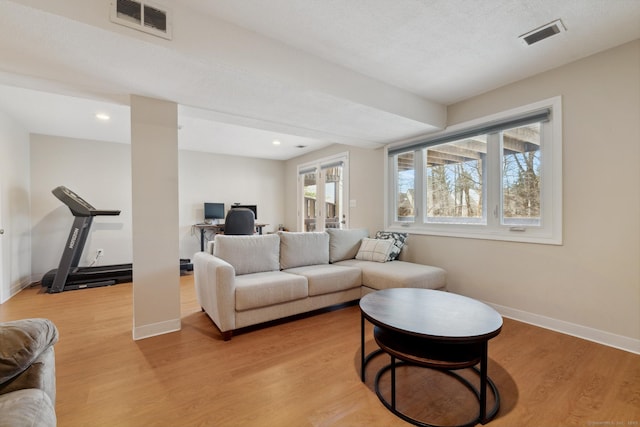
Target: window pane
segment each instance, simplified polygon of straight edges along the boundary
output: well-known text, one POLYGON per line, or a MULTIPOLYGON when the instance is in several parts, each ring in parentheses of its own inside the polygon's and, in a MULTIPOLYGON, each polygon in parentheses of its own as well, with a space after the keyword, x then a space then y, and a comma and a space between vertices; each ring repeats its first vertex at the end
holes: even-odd
POLYGON ((395 155, 397 169, 396 184, 396 193, 397 197, 396 204, 396 220, 404 222, 413 222, 415 219, 415 178, 414 151, 395 155))
POLYGON ((316 172, 304 174, 304 224, 304 231, 314 231, 316 228, 316 202, 317 198, 316 177, 316 172))
POLYGON ((540 179, 541 163, 540 140, 540 123, 533 124, 504 131, 502 135, 503 151, 502 161, 503 225, 540 225, 540 179))
POLYGON ((343 211, 343 207, 341 202, 343 199, 343 166, 335 166, 324 170, 325 184, 325 228, 343 228, 344 219, 345 215, 343 211))
POLYGON ((474 137, 451 142, 426 149, 426 203, 427 207, 426 222, 467 223, 484 223, 484 208, 483 179, 487 146, 487 135, 479 135, 474 137))

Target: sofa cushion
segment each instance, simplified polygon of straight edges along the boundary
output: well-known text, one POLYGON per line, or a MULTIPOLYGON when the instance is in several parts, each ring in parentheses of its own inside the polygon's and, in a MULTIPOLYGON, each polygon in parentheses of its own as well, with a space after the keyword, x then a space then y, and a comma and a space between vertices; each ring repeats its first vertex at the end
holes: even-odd
POLYGON ((308 295, 307 279, 303 276, 277 271, 264 272, 240 276, 237 276, 235 282, 236 287, 235 294, 235 309, 238 311, 248 310, 306 298, 308 295))
POLYGON ((398 258, 403 247, 404 247, 407 237, 407 233, 389 232, 383 231, 378 231, 375 236, 376 239, 382 239, 389 240, 393 242, 393 246, 391 249, 388 259, 388 261, 392 261, 398 258))
POLYGON ((310 296, 332 293, 354 288, 361 286, 361 270, 355 267, 341 266, 330 264, 323 264, 321 265, 316 265, 299 267, 286 270, 286 272, 299 275, 306 277, 308 284, 308 292, 310 296))
POLYGON ((362 285, 377 290, 406 287, 409 288, 444 289, 446 286, 446 272, 441 268, 425 265, 401 261, 394 261, 383 263, 355 260, 345 260, 338 263, 340 265, 359 267, 362 271, 362 285))
POLYGON ((302 266, 322 264, 328 264, 329 260, 329 235, 325 232, 281 232, 277 232, 280 237, 280 268, 283 270, 302 266))
POLYGON ((363 239, 359 250, 356 255, 356 259, 365 261, 386 262, 393 246, 393 242, 389 240, 372 239, 367 238, 363 239))
POLYGON ((46 350, 58 341, 58 332, 55 326, 50 320, 46 319, 35 318, 33 319, 25 319, 0 323, 0 383, 4 383, 23 372, 34 363, 37 358, 46 350))
POLYGON ((367 229, 328 229, 326 230, 329 235, 329 262, 334 263, 342 260, 355 258, 363 238, 367 238, 369 234, 367 229))
POLYGON ((43 427, 55 427, 57 423, 55 410, 52 402, 44 391, 37 389, 25 389, 1 395, 0 396, 0 427, 32 426, 43 427))
POLYGON ((280 237, 276 234, 271 234, 267 235, 235 236, 216 235, 214 247, 214 256, 224 260, 234 267, 236 275, 240 275, 270 271, 279 271, 279 265, 280 237))

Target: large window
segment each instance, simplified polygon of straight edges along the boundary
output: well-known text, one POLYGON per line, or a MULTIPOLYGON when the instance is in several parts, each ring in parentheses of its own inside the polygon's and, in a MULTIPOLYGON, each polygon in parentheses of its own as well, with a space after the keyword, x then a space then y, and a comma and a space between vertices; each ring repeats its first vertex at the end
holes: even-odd
POLYGON ((558 244, 562 243, 561 174, 561 106, 559 97, 546 101, 462 125, 420 141, 388 148, 388 175, 390 179, 387 215, 387 228, 408 230, 415 233, 558 244))

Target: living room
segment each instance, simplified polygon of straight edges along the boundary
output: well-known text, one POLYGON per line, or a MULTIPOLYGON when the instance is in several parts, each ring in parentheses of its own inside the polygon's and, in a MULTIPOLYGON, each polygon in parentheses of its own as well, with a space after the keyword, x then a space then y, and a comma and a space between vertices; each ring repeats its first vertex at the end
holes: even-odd
MULTIPOLYGON (((446 109, 448 127, 556 96, 562 96, 563 192, 563 234, 561 246, 412 234, 403 257, 414 262, 442 267, 447 271, 447 290, 491 303, 504 316, 635 353, 640 352, 640 196, 635 185, 640 181, 638 166, 640 133, 640 40, 634 40, 576 60, 448 105, 446 109), (614 143, 617 155, 604 155, 614 143)), ((55 185, 67 185, 98 208, 123 210, 118 219, 98 222, 88 247, 105 249, 104 264, 131 260, 131 163, 128 145, 30 133, 5 112, 0 112, 0 146, 3 161, 3 227, 10 221, 15 240, 2 254, 11 270, 3 269, 3 293, 3 304, 22 287, 56 265, 70 221, 69 211, 50 194, 55 185)), ((358 203, 349 212, 350 226, 368 228, 372 233, 385 227, 384 170, 386 159, 384 149, 370 149, 344 144, 336 144, 286 160, 270 160, 181 150, 179 156, 179 213, 180 257, 191 257, 199 248, 198 237, 192 233, 192 224, 201 221, 202 201, 220 201, 258 204, 261 222, 269 223, 268 232, 282 224, 293 230, 297 229, 296 187, 297 165, 348 151, 350 164, 350 198, 358 203), (232 189, 226 185, 230 176, 238 177, 232 189)))

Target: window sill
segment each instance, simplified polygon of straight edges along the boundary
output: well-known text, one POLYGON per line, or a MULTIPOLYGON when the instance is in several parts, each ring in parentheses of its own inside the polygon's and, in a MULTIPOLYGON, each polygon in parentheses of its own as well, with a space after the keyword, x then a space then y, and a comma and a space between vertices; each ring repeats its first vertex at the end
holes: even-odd
POLYGON ((398 223, 387 227, 386 231, 398 232, 419 235, 425 235, 458 238, 463 238, 487 240, 537 244, 562 245, 562 238, 541 233, 532 228, 524 228, 524 230, 512 231, 507 228, 495 230, 472 230, 471 227, 459 226, 447 227, 447 229, 430 227, 411 223, 402 224, 398 223))

